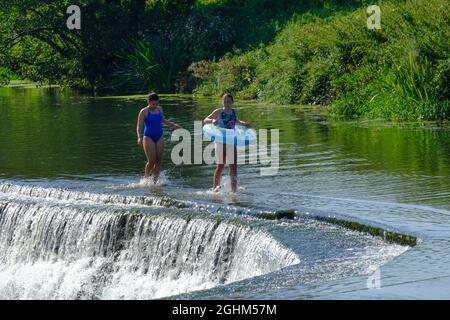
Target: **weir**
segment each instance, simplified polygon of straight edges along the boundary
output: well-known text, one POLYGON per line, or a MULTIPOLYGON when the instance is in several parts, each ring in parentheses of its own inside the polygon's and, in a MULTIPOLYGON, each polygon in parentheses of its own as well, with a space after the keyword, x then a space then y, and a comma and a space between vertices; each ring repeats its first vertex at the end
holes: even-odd
MULTIPOLYGON (((62 191, 2 185, 0 191, 0 298, 5 299, 21 298, 54 299, 76 298, 80 299, 141 298, 145 299, 162 297, 196 290, 205 289, 276 271, 282 268, 299 263, 299 257, 263 231, 229 222, 195 217, 188 219, 162 214, 154 215, 107 204, 104 198, 74 191, 62 191), (79 205, 76 199, 93 200, 97 205, 79 205), (70 198, 63 193, 70 193, 70 198), (50 192, 53 196, 49 202, 50 192)), ((116 202, 127 203, 127 197, 123 197, 116 202)))

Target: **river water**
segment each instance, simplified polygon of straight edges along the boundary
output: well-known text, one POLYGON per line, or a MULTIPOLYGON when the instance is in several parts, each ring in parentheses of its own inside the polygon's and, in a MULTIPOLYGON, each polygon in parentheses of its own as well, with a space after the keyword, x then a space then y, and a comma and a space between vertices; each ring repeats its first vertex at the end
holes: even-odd
MULTIPOLYGON (((261 103, 236 102, 239 119, 250 121, 255 129, 279 129, 279 170, 274 176, 261 175, 262 163, 240 165, 238 169, 238 194, 229 194, 229 178, 224 175, 222 192, 210 193, 214 166, 205 164, 172 164, 171 151, 178 142, 171 142, 171 129, 165 128, 165 147, 162 176, 157 186, 142 180, 145 157, 136 140, 135 130, 137 113, 146 104, 143 96, 89 97, 55 88, 0 88, 0 299, 144 299, 161 298, 326 299, 450 298, 450 126, 434 124, 395 124, 379 121, 355 121, 337 122, 315 108, 303 106, 274 106, 261 103), (389 242, 384 239, 317 219, 317 217, 331 217, 418 238, 415 246, 389 242), (261 213, 274 213, 278 210, 295 210, 295 219, 263 220, 261 213)), ((194 120, 201 120, 220 104, 217 100, 168 95, 161 98, 165 116, 193 132, 194 120)))

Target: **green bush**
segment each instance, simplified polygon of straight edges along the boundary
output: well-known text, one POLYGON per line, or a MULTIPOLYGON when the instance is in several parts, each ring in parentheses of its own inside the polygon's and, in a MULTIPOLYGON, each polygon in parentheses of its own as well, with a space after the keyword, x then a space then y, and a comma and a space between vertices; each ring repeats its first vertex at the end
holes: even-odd
POLYGON ((17 78, 17 76, 7 69, 5 68, 1 68, 0 66, 0 85, 7 85, 12 80, 16 80, 17 78))
POLYGON ((159 90, 164 89, 168 85, 170 85, 170 78, 167 78, 169 74, 166 69, 161 57, 156 50, 152 48, 151 44, 139 40, 124 45, 125 50, 117 56, 122 59, 125 65, 116 72, 116 77, 126 83, 118 83, 119 86, 126 86, 124 85, 137 86, 140 84, 144 86, 142 89, 153 89, 158 88, 159 90))
MULTIPOLYGON (((314 14, 298 14, 287 23, 272 42, 263 49, 259 48, 244 53, 228 55, 218 61, 202 62, 202 68, 217 71, 206 74, 194 73, 200 83, 197 92, 202 94, 203 88, 208 88, 208 94, 218 94, 229 89, 244 98, 257 98, 272 102, 329 105, 332 113, 341 118, 368 117, 375 118, 379 117, 397 120, 436 120, 449 118, 449 91, 450 22, 450 0, 412 0, 408 1, 394 1, 382 4, 382 30, 369 30, 366 26, 366 7, 325 17, 314 14)), ((195 65, 190 69, 195 71, 195 65)))

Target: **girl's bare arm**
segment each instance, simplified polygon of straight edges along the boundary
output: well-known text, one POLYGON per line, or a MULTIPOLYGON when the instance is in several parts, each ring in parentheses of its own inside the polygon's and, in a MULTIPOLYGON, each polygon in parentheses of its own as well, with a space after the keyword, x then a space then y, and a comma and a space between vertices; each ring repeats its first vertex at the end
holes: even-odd
POLYGON ((143 130, 145 118, 145 112, 146 108, 143 108, 139 113, 138 117, 137 122, 136 132, 138 137, 138 143, 140 144, 140 142, 139 140, 142 139, 143 134, 143 130))
POLYGON ((147 108, 144 108, 139 112, 138 119, 136 127, 136 131, 138 138, 142 137, 144 128, 145 114, 145 109, 147 108))
POLYGON ((210 123, 214 123, 215 119, 216 121, 218 117, 218 111, 219 113, 220 109, 217 109, 215 110, 203 120, 203 123, 206 124, 210 123))
POLYGON ((174 129, 178 129, 182 128, 181 126, 164 118, 163 112, 161 107, 160 106, 160 110, 163 116, 163 121, 162 119, 163 124, 174 129))
POLYGON ((243 121, 239 120, 236 120, 236 123, 242 125, 247 126, 245 127, 250 127, 250 123, 248 122, 243 121))

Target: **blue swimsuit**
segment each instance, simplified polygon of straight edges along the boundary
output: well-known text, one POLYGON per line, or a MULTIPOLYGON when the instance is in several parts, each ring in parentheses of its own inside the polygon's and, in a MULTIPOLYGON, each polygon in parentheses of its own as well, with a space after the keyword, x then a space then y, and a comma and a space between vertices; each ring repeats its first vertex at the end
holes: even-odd
POLYGON ((144 136, 150 137, 155 143, 160 139, 163 134, 162 121, 162 114, 160 109, 158 107, 158 113, 156 114, 151 113, 149 108, 148 111, 147 117, 144 122, 145 126, 144 131, 144 136))
POLYGON ((232 113, 230 114, 229 114, 222 110, 219 119, 219 127, 227 129, 234 129, 236 123, 237 117, 235 110, 236 109, 232 109, 232 113))

